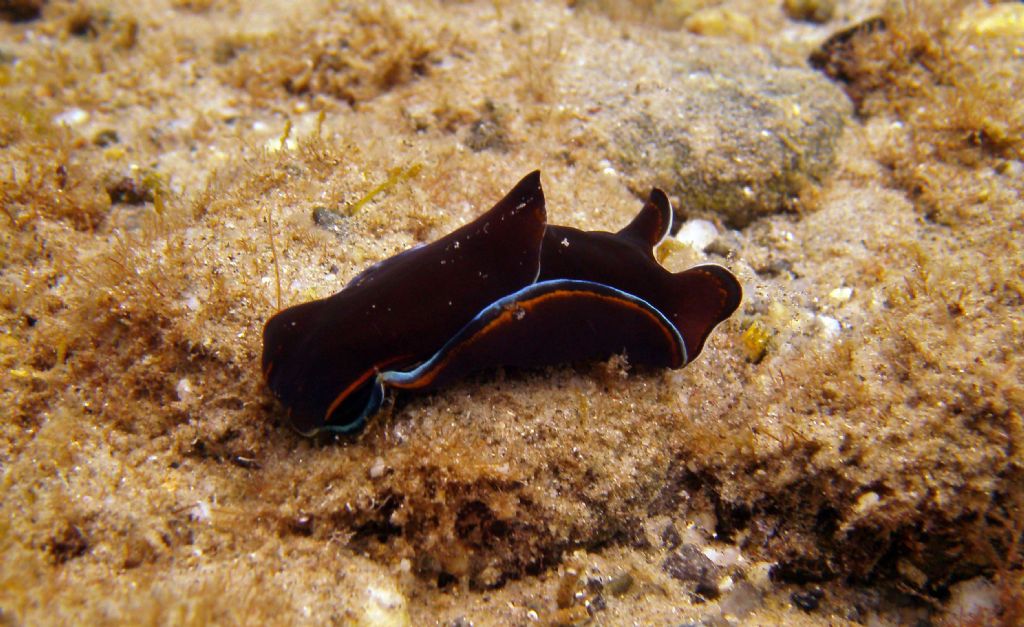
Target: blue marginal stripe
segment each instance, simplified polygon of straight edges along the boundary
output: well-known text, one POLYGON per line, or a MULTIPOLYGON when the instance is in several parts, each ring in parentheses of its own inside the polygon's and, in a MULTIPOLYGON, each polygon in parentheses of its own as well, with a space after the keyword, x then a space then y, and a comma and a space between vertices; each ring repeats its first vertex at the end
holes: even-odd
POLYGON ((479 313, 447 342, 429 359, 414 369, 407 371, 386 370, 378 374, 377 380, 384 384, 394 383, 409 384, 433 368, 453 348, 467 337, 472 335, 472 328, 482 321, 492 317, 518 300, 527 299, 537 294, 553 290, 563 289, 582 292, 587 291, 614 296, 633 303, 652 312, 672 333, 678 343, 683 359, 681 366, 689 362, 684 340, 678 330, 664 314, 644 299, 610 286, 598 282, 569 279, 555 279, 532 284, 494 302, 479 313))
POLYGON ((312 435, 321 431, 333 433, 349 434, 358 431, 364 427, 366 423, 366 419, 377 412, 382 405, 384 393, 383 386, 379 381, 370 381, 369 384, 373 386, 372 393, 361 413, 349 422, 339 425, 326 425, 316 428, 308 433, 302 433, 302 435, 312 435))

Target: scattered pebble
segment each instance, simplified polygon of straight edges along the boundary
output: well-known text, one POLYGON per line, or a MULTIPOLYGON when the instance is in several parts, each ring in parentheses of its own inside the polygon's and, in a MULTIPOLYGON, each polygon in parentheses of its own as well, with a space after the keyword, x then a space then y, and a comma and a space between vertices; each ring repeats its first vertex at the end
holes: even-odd
POLYGON ((314 519, 312 515, 303 514, 298 516, 292 520, 291 526, 291 530, 298 535, 307 536, 312 535, 314 528, 314 519))
POLYGON ((956 624, 971 624, 975 621, 968 620, 973 616, 977 620, 986 615, 994 617, 1000 605, 999 598, 999 591, 987 580, 983 576, 960 582, 950 588, 950 598, 946 610, 947 616, 956 624))
POLYGON ((835 337, 841 332, 841 325, 838 320, 830 316, 820 315, 816 315, 817 319, 822 328, 823 333, 828 337, 835 337))
POLYGON ((210 520, 211 516, 211 509, 209 503, 204 500, 197 501, 190 511, 190 518, 196 522, 206 522, 210 520))
POLYGON ((736 547, 728 546, 721 550, 711 547, 704 547, 703 554, 718 566, 724 568, 738 564, 743 559, 740 551, 736 547))
POLYGON ((817 23, 825 23, 832 19, 835 13, 836 5, 836 0, 784 0, 784 8, 788 16, 793 19, 817 23))
POLYGON ((480 118, 471 125, 464 143, 474 152, 489 150, 497 152, 508 152, 511 146, 509 138, 494 104, 488 101, 484 107, 480 118))
POLYGON ((181 378, 176 385, 176 390, 177 396, 180 401, 188 403, 194 399, 193 389, 188 378, 181 378))
POLYGON ((624 595, 632 588, 634 581, 633 576, 628 572, 623 572, 612 577, 607 583, 606 588, 611 595, 616 597, 624 595))
POLYGON ((662 566, 663 570, 675 579, 685 582, 691 582, 696 584, 696 593, 709 598, 714 598, 718 596, 719 592, 717 579, 720 571, 719 567, 713 562, 697 547, 691 544, 684 544, 666 558, 662 566))
POLYGON ((379 456, 375 458, 373 465, 369 468, 369 474, 370 478, 376 479, 382 477, 386 470, 386 466, 384 460, 379 456))
POLYGON ((840 287, 832 290, 827 297, 836 305, 844 304, 852 298, 853 289, 849 287, 840 287))
POLYGON ((35 19, 40 16, 45 0, 6 0, 0 4, 0 15, 6 20, 14 22, 26 21, 35 19))
POLYGON ((120 142, 119 134, 114 129, 103 129, 95 134, 92 141, 94 145, 101 147, 107 147, 120 142))
POLYGON ((357 624, 384 626, 411 624, 406 605, 406 599, 394 586, 387 582, 378 582, 367 586, 365 602, 361 608, 362 612, 357 624))
POLYGON ((74 127, 83 124, 88 121, 90 116, 88 112, 80 108, 71 108, 55 116, 53 120, 54 124, 59 126, 64 125, 70 127, 74 127))
POLYGON ((956 22, 955 27, 959 32, 970 32, 983 36, 1006 37, 1024 37, 1024 4, 1018 3, 1002 3, 990 6, 976 5, 969 10, 956 22))
POLYGON ((338 211, 322 206, 314 206, 312 214, 312 218, 315 224, 320 227, 338 234, 342 233, 346 224, 346 217, 338 211))
POLYGON ((682 538, 673 524, 669 523, 663 531, 661 535, 662 545, 667 548, 674 549, 682 543, 682 538))
POLYGON ((741 581, 736 583, 722 600, 720 606, 723 616, 742 619, 761 606, 762 602, 762 592, 748 581, 741 581))
POLYGON ((880 496, 875 492, 869 491, 861 494, 854 507, 854 512, 858 515, 862 515, 870 511, 876 507, 880 501, 880 496))
POLYGON ((692 33, 705 36, 738 38, 747 41, 752 41, 756 33, 755 25, 749 17, 737 11, 719 7, 712 7, 696 12, 684 21, 684 27, 692 33))
POLYGON ((694 219, 686 221, 676 236, 677 240, 699 251, 703 251, 708 246, 718 237, 718 231, 715 225, 711 221, 700 219, 694 219))
POLYGON ((128 175, 110 180, 106 183, 106 190, 112 204, 140 205, 145 203, 154 201, 153 189, 149 186, 139 176, 128 175))
POLYGON ((270 153, 280 152, 281 151, 294 152, 298 147, 298 143, 296 139, 292 137, 278 137, 268 139, 264 144, 264 148, 270 153))
POLYGON ((922 570, 907 559, 901 559, 897 561, 897 571, 904 580, 912 584, 915 588, 919 589, 924 588, 928 581, 928 576, 922 570))
POLYGON ((187 308, 191 311, 197 311, 201 308, 201 303, 197 295, 192 293, 187 293, 183 295, 184 297, 184 303, 187 308))
POLYGON ((806 612, 811 612, 817 609, 825 593, 819 588, 814 588, 804 591, 796 591, 791 594, 791 601, 802 610, 806 612))

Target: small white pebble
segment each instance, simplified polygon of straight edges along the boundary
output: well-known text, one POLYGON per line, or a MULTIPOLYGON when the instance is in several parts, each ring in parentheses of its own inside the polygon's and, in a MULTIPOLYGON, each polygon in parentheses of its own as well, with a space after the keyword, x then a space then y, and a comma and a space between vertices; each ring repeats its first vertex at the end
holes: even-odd
POLYGON ((677 240, 701 252, 718 237, 718 231, 714 224, 710 221, 698 219, 686 221, 676 236, 677 240))
POLYGON ((852 297, 853 289, 849 287, 841 287, 833 289, 829 294, 828 297, 834 304, 839 305, 843 304, 849 301, 852 297))
POLYGON ((829 316, 819 315, 817 317, 824 333, 828 337, 833 337, 839 334, 841 330, 841 326, 838 320, 829 316))
POLYGON ((55 125, 64 125, 69 127, 73 127, 85 123, 90 118, 89 113, 82 109, 78 108, 71 108, 66 110, 54 117, 53 121, 55 125))
POLYGON ((374 586, 372 585, 367 587, 368 596, 370 600, 382 609, 391 610, 398 608, 404 604, 404 598, 400 593, 389 586, 374 586))
POLYGON ((264 147, 268 152, 273 153, 278 152, 283 150, 291 152, 295 151, 298 147, 297 141, 293 138, 290 137, 282 142, 280 138, 275 138, 269 139, 265 142, 264 147))
POLYGON ((710 547, 703 548, 702 551, 707 558, 720 567, 728 567, 737 564, 742 558, 740 551, 736 548, 731 546, 720 550, 710 547))
POLYGON ((181 378, 176 385, 176 392, 179 400, 185 402, 189 402, 194 398, 193 389, 188 378, 181 378))
POLYGON ((381 477, 385 473, 386 467, 384 460, 380 457, 376 457, 373 464, 369 470, 369 476, 374 479, 381 477))
POLYGON ((191 511, 191 518, 197 522, 208 522, 211 516, 210 504, 204 500, 196 502, 191 511))
POLYGON ((963 581, 951 587, 951 597, 947 609, 947 616, 951 617, 954 624, 963 624, 969 622, 967 619, 973 615, 980 619, 984 613, 995 617, 995 612, 999 606, 999 591, 983 577, 978 577, 970 580, 963 581))
POLYGON ((854 507, 854 510, 859 516, 875 508, 880 501, 880 497, 876 492, 868 491, 861 495, 858 499, 854 507))

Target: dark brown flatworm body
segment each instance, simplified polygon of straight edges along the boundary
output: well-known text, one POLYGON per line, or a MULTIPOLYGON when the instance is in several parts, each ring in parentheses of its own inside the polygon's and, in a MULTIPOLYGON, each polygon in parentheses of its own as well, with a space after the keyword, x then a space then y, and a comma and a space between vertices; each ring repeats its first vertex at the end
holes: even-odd
POLYGON ((675 369, 685 364, 686 356, 682 340, 675 328, 661 313, 642 300, 612 287, 592 282, 564 280, 538 282, 498 301, 486 309, 450 340, 429 360, 410 372, 385 372, 380 377, 384 384, 399 389, 427 391, 447 385, 472 372, 497 366, 534 367, 605 358, 618 353, 627 353, 634 362, 675 369))
POLYGON ((311 432, 328 425, 342 431, 358 429, 367 415, 378 409, 382 392, 375 378, 379 370, 411 366, 427 359, 475 315, 495 301, 532 283, 538 274, 540 243, 546 223, 545 205, 538 172, 530 173, 490 210, 472 222, 433 243, 405 251, 365 270, 334 296, 288 308, 270 318, 264 328, 263 372, 269 388, 287 408, 292 423, 299 432, 311 432))
POLYGON ((674 274, 659 266, 653 249, 669 231, 672 216, 667 197, 657 189, 631 223, 617 233, 590 231, 545 224, 545 207, 538 172, 533 172, 482 217, 431 244, 405 251, 364 271, 335 296, 285 309, 271 318, 264 328, 263 372, 270 389, 287 408, 293 426, 304 434, 324 429, 346 432, 357 431, 381 404, 385 385, 396 389, 426 391, 446 385, 474 371, 500 366, 532 367, 603 358, 625 352, 632 363, 680 368, 698 355, 712 329, 736 310, 742 297, 739 284, 729 271, 717 265, 702 265, 674 274))
POLYGON ((658 264, 653 251, 671 229, 672 209, 665 194, 655 188, 639 213, 630 224, 616 233, 597 231, 584 231, 569 227, 549 225, 545 233, 542 248, 540 281, 563 279, 583 280, 611 286, 640 298, 664 314, 678 330, 686 345, 687 363, 696 358, 714 327, 733 313, 741 301, 742 291, 735 277, 723 267, 712 264, 701 265, 673 274, 658 264))

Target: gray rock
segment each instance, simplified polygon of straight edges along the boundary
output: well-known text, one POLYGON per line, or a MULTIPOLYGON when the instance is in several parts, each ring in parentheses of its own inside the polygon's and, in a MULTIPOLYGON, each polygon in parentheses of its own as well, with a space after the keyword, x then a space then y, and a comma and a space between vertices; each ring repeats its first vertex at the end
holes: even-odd
POLYGON ((680 211, 686 216, 716 214, 729 224, 740 228, 761 216, 787 209, 803 185, 828 177, 838 141, 852 108, 842 91, 805 65, 790 66, 763 49, 730 42, 683 40, 691 43, 672 48, 663 40, 653 43, 624 40, 611 41, 599 51, 592 48, 566 64, 564 98, 589 115, 584 124, 635 193, 643 196, 655 185, 680 198, 680 211))
POLYGON ((719 604, 723 615, 742 619, 762 605, 762 593, 752 584, 745 581, 739 581, 724 597, 719 604))
POLYGON ((718 587, 717 580, 719 576, 720 570, 699 548, 691 544, 683 544, 666 558, 662 565, 664 571, 677 580, 696 584, 696 592, 706 598, 716 598, 718 594, 718 587))

